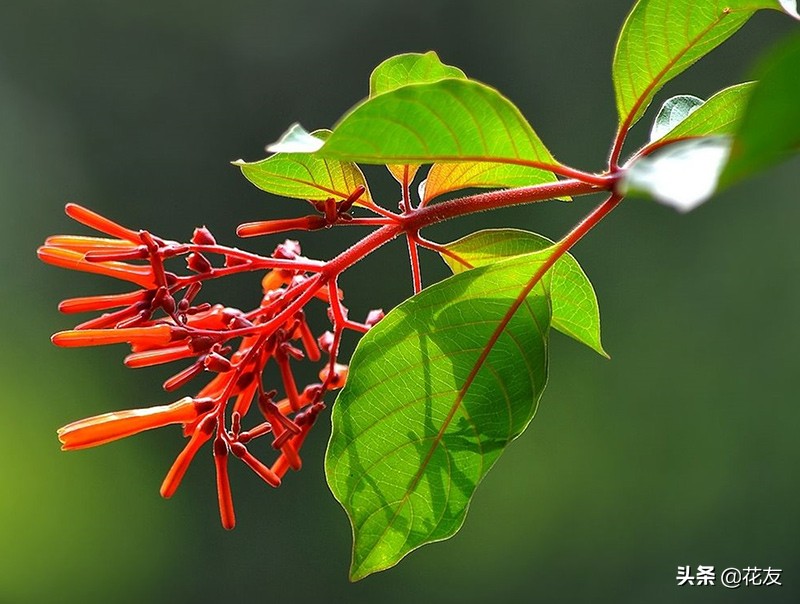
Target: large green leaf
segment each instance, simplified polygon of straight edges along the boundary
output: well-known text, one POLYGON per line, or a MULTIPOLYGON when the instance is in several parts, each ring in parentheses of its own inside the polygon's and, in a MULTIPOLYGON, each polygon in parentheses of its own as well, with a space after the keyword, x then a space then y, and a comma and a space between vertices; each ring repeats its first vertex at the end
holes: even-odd
POLYGON ((410 84, 430 83, 447 78, 466 79, 464 72, 458 68, 442 63, 435 51, 429 51, 423 54, 419 53, 407 53, 394 56, 384 61, 375 68, 370 77, 370 98, 410 84))
MULTIPOLYGON (((466 79, 464 72, 457 68, 442 63, 435 51, 429 51, 423 54, 417 53, 407 53, 394 56, 384 61, 374 69, 370 77, 370 97, 387 92, 406 85, 434 82, 446 78, 457 78, 466 79)), ((399 183, 403 183, 405 178, 412 180, 420 165, 390 164, 386 167, 399 183), (406 165, 408 169, 406 174, 406 165)))
POLYGON ((663 85, 734 34, 756 10, 771 8, 785 11, 796 17, 796 4, 793 11, 790 3, 777 0, 639 0, 630 13, 619 36, 613 61, 612 73, 621 127, 628 128, 640 118, 655 94, 663 85))
POLYGON ((800 116, 797 111, 800 106, 800 35, 795 35, 770 53, 761 63, 756 73, 758 80, 734 138, 734 143, 729 162, 721 178, 723 185, 741 179, 778 162, 793 153, 800 151, 800 116))
MULTIPOLYGON (((552 327, 586 345, 602 355, 609 357, 601 345, 599 308, 595 292, 587 276, 572 255, 566 253, 551 268, 550 295, 552 312, 551 323, 552 327)), ((528 231, 513 229, 489 229, 476 232, 444 246, 458 256, 459 260, 445 254, 440 255, 456 275, 470 269, 458 260, 466 261, 473 267, 485 266, 515 256, 540 251, 553 245, 552 241, 540 235, 528 231)))
MULTIPOLYGON (((293 198, 321 201, 331 197, 341 200, 347 198, 358 185, 365 186, 365 191, 359 199, 365 201, 371 201, 370 195, 364 175, 356 164, 322 157, 318 153, 292 152, 279 152, 263 160, 250 163, 239 160, 233 163, 240 167, 244 176, 257 187, 272 194, 293 198)), ((312 136, 324 142, 331 135, 329 130, 319 130, 309 135, 305 132, 305 137, 312 136)), ((293 140, 297 137, 297 125, 287 133, 293 140)), ((286 140, 286 135, 279 145, 286 140)))
POLYGON ((517 165, 524 168, 529 178, 526 185, 554 181, 555 177, 549 169, 557 163, 516 107, 496 90, 475 81, 451 78, 425 84, 407 85, 376 96, 360 104, 343 118, 319 153, 325 156, 342 160, 371 163, 489 162, 517 165))
POLYGON ((523 431, 533 417, 547 378, 547 338, 550 314, 545 280, 539 282, 519 307, 514 303, 549 254, 542 252, 514 258, 459 274, 426 289, 393 310, 362 338, 352 358, 349 377, 332 410, 333 429, 326 457, 326 473, 330 489, 349 515, 354 538, 351 580, 391 567, 416 547, 452 536, 462 525, 473 492, 507 445, 523 431))
POLYGON ((658 137, 655 141, 661 144, 682 139, 714 135, 731 135, 737 127, 754 86, 753 81, 732 86, 717 93, 701 104, 688 115, 666 131, 662 136, 658 137))

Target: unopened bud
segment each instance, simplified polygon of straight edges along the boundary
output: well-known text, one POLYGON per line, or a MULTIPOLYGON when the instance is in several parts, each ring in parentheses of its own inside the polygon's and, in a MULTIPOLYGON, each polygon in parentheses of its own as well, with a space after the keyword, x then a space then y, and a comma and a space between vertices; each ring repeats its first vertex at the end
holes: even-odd
POLYGON ((216 245, 216 241, 209 229, 205 226, 195 228, 192 238, 192 242, 198 245, 216 245))

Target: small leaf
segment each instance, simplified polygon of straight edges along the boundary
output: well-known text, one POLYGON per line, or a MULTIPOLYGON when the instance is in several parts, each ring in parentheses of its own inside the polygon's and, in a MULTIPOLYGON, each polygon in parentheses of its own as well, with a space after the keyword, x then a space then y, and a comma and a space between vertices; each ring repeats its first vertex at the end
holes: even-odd
POLYGON ((276 153, 312 153, 319 150, 324 144, 320 138, 309 133, 298 123, 294 123, 289 128, 281 137, 278 141, 267 146, 266 151, 276 153))
POLYGON ((552 181, 542 179, 540 170, 526 166, 485 162, 466 162, 464 163, 437 163, 432 166, 427 176, 425 203, 440 195, 450 192, 467 188, 506 188, 526 186, 552 181))
MULTIPOLYGON (((557 330, 586 345, 600 354, 609 358, 601 344, 599 307, 595 292, 585 273, 572 255, 566 253, 554 265, 550 271, 550 295, 552 311, 551 326, 557 330)), ((540 251, 553 245, 552 241, 540 235, 528 231, 513 229, 489 229, 476 232, 444 246, 459 258, 444 254, 440 254, 455 275, 471 268, 458 260, 463 260, 473 267, 485 266, 513 256, 540 251)))
POLYGON ((779 9, 797 17, 796 4, 793 11, 789 2, 774 0, 639 0, 631 11, 621 31, 614 55, 612 72, 621 127, 626 130, 641 117, 655 94, 663 85, 729 38, 759 9, 779 9))
POLYGON ((433 83, 408 85, 379 95, 360 104, 342 119, 320 153, 325 156, 351 161, 373 163, 491 162, 527 166, 530 178, 527 184, 555 181, 555 177, 548 168, 558 165, 516 107, 494 89, 474 81, 459 79, 444 79, 433 83))
POLYGON ((722 182, 726 185, 746 177, 777 163, 800 150, 800 120, 798 114, 800 103, 800 35, 795 35, 768 54, 756 70, 757 82, 745 110, 736 133, 730 160, 722 176, 722 182))
MULTIPOLYGON (((359 201, 371 201, 366 179, 358 166, 353 163, 321 158, 316 153, 282 152, 260 161, 249 163, 240 160, 233 164, 240 167, 244 176, 257 187, 272 194, 293 198, 321 201, 333 197, 340 201, 346 198, 360 185, 366 188, 359 201)), ((329 130, 320 130, 306 135, 322 145, 330 134, 329 130)))
POLYGON ((754 86, 753 81, 732 86, 717 93, 691 112, 686 118, 659 138, 657 142, 661 144, 688 138, 716 135, 732 135, 737 126, 754 86))
POLYGON ((408 179, 409 183, 412 182, 420 166, 417 164, 388 164, 386 166, 388 170, 398 183, 403 184, 405 177, 405 172, 408 168, 408 179))
POLYGON ((428 83, 447 78, 455 78, 466 79, 464 72, 456 67, 445 65, 434 51, 429 51, 423 54, 417 53, 408 53, 394 56, 384 61, 374 69, 370 77, 370 98, 375 96, 411 84, 428 83))
POLYGON ((664 102, 655 119, 650 134, 650 141, 652 142, 660 139, 675 128, 704 103, 703 99, 690 95, 679 95, 671 98, 664 102))
POLYGON ((537 253, 511 259, 454 276, 428 288, 398 306, 362 338, 352 358, 348 380, 332 410, 333 429, 326 456, 326 474, 330 488, 351 519, 354 538, 351 581, 392 566, 417 547, 452 536, 462 524, 475 489, 508 444, 526 428, 534 414, 547 379, 547 337, 550 312, 544 282, 540 282, 513 315, 509 311, 547 254, 537 253))
MULTIPOLYGON (((457 78, 466 79, 464 72, 457 68, 442 63, 435 51, 429 51, 423 54, 415 53, 408 53, 394 56, 384 61, 374 69, 370 77, 370 98, 406 85, 433 82, 446 78, 457 78)), ((406 164, 391 164, 386 167, 399 183, 403 183, 406 164)), ((408 165, 409 170, 408 175, 409 181, 413 180, 420 165, 408 165)))
POLYGON ((731 142, 729 137, 708 137, 687 140, 674 143, 650 155, 634 161, 625 172, 620 182, 620 190, 625 194, 648 196, 665 205, 671 206, 681 212, 688 212, 708 200, 716 190, 719 178, 730 153, 731 142))

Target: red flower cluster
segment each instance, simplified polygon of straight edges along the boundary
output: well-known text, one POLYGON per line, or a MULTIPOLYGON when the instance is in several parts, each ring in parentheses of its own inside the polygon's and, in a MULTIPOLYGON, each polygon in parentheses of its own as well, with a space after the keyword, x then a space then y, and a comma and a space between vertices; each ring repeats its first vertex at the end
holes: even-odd
POLYGON ((326 275, 325 264, 302 257, 298 242, 288 240, 278 246, 270 258, 219 245, 205 227, 196 229, 189 244, 161 239, 145 231, 133 231, 80 206, 69 203, 65 213, 78 222, 99 231, 107 237, 53 236, 37 251, 40 259, 55 266, 110 276, 136 285, 135 291, 63 300, 58 309, 66 313, 98 311, 103 314, 51 337, 54 344, 65 347, 128 343, 132 351, 124 363, 134 368, 188 359, 191 363, 162 384, 167 392, 179 389, 202 373, 212 374, 211 380, 194 396, 186 396, 168 405, 108 413, 71 423, 57 431, 64 450, 92 447, 167 424, 181 424, 188 441, 163 480, 161 495, 169 498, 177 488, 194 456, 203 445, 211 440, 222 526, 233 529, 235 518, 228 476, 228 461, 232 453, 272 487, 279 486, 288 469, 301 469, 300 449, 319 412, 325 407, 322 398, 327 391, 344 386, 348 367, 336 363, 339 340, 344 327, 365 331, 383 315, 373 312, 364 324, 349 321, 334 277, 326 275), (262 280, 263 298, 259 307, 248 312, 215 304, 194 302, 204 281, 235 273, 268 270, 262 280), (334 330, 315 337, 306 321, 303 308, 315 297, 328 302, 334 330), (320 372, 320 381, 301 388, 296 383, 291 364, 302 359, 320 361, 324 352, 329 358, 320 372), (270 433, 277 459, 269 466, 251 453, 253 440, 270 433), (263 386, 264 367, 273 359, 281 376, 283 398, 277 399, 278 390, 263 386), (264 420, 247 430, 241 424, 254 401, 264 420), (189 273, 181 276, 166 268, 183 257, 189 273), (223 259, 216 267, 209 258, 216 255, 223 259))

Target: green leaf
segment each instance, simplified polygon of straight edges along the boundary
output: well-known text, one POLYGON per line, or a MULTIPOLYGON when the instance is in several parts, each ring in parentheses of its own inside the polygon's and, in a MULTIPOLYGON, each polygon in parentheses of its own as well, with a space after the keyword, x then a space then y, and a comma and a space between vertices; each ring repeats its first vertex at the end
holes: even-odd
POLYGON ((417 53, 407 53, 394 56, 384 61, 375 68, 370 77, 370 98, 375 96, 411 84, 429 83, 448 78, 466 79, 464 72, 458 68, 442 63, 435 51, 429 51, 423 54, 417 53))
POLYGON ((379 95, 360 104, 343 118, 319 153, 325 156, 350 161, 374 163, 493 162, 525 167, 528 177, 526 184, 553 182, 555 177, 549 168, 558 165, 516 107, 496 90, 477 82, 460 79, 444 79, 433 83, 407 85, 379 95))
POLYGON ((669 99, 664 102, 655 119, 651 129, 650 138, 651 142, 659 140, 676 127, 688 117, 705 102, 701 99, 692 95, 678 95, 669 99))
POLYGON ((326 474, 331 491, 350 517, 354 538, 351 581, 390 567, 418 546, 451 537, 461 526, 476 487, 506 447, 531 421, 547 379, 547 338, 550 314, 545 281, 540 281, 511 318, 506 317, 527 283, 549 255, 541 252, 515 258, 453 276, 422 291, 393 310, 362 338, 352 358, 348 379, 332 410, 333 429, 326 456, 326 474))
MULTIPOLYGON (((476 162, 460 163, 434 164, 427 177, 425 203, 444 193, 471 187, 494 188, 522 186, 548 181, 531 180, 537 176, 529 166, 476 162)), ((460 69, 443 64, 435 53, 431 51, 424 54, 403 54, 386 60, 373 71, 370 81, 370 97, 408 85, 435 82, 446 78, 467 79, 465 75, 460 69)), ((388 165, 389 170, 400 183, 403 178, 403 165, 388 165)))
POLYGON ((667 146, 650 155, 635 160, 625 171, 619 185, 619 189, 623 194, 645 196, 683 212, 687 212, 697 207, 709 199, 716 190, 719 178, 730 154, 731 142, 730 137, 708 137, 683 140, 667 146))
POLYGON ((731 158, 722 176, 722 185, 732 183, 779 162, 791 154, 800 151, 800 120, 798 114, 800 103, 800 35, 796 34, 767 55, 755 73, 758 80, 735 135, 731 158))
MULTIPOLYGON (((233 163, 240 167, 244 176, 257 187, 272 194, 293 198, 321 201, 331 197, 342 200, 348 197, 358 185, 365 186, 365 191, 360 198, 361 201, 371 201, 370 195, 364 175, 355 163, 322 158, 318 153, 294 152, 279 152, 264 160, 250 163, 239 160, 233 163)), ((319 142, 321 146, 331 133, 327 130, 319 130, 311 134, 303 134, 291 129, 281 140, 281 148, 297 149, 297 144, 310 148, 309 143, 305 139, 310 137, 319 142), (282 144, 288 138, 291 143, 288 147, 282 144)))
POLYGON ((793 10, 789 2, 774 0, 639 0, 630 13, 619 36, 613 61, 612 73, 621 128, 626 130, 641 117, 657 91, 666 83, 729 38, 759 9, 781 9, 797 18, 796 3, 793 10))
MULTIPOLYGON (((446 78, 457 78, 466 79, 464 72, 456 67, 445 65, 434 51, 429 51, 423 54, 411 53, 397 55, 386 60, 374 69, 370 77, 370 97, 387 92, 406 85, 433 82, 446 78)), ((403 183, 406 164, 391 164, 386 167, 399 183, 403 183)), ((420 165, 409 165, 409 181, 413 179, 420 165)))
MULTIPOLYGON (((551 326, 608 358, 601 344, 599 306, 593 287, 581 267, 572 255, 566 253, 554 265, 550 271, 550 293, 552 313, 551 326)), ((460 260, 446 254, 440 254, 455 275, 471 269, 458 260, 466 261, 472 267, 485 266, 513 256, 540 251, 553 245, 552 241, 540 235, 528 231, 513 229, 489 229, 476 232, 444 246, 460 260)))
POLYGON ((691 112, 688 116, 658 138, 656 142, 661 144, 688 138, 716 135, 732 135, 738 124, 754 86, 753 81, 732 86, 717 93, 691 112))

